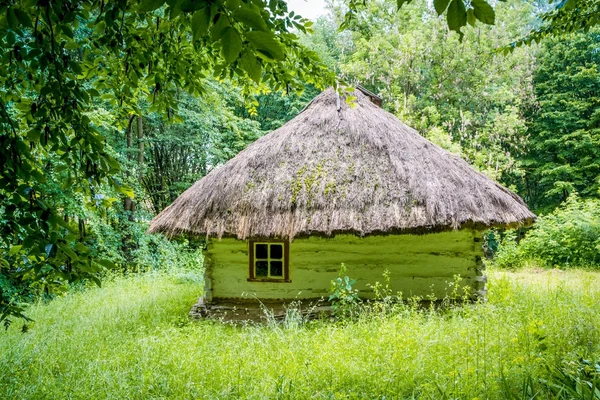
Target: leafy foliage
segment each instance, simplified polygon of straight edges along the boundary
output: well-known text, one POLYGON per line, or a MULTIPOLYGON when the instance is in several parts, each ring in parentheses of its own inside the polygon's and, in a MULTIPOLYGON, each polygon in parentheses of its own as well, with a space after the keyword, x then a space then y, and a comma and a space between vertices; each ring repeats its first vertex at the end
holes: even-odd
POLYGON ((209 84, 212 90, 200 99, 185 95, 178 101, 180 123, 167 123, 158 115, 154 113, 147 115, 144 127, 145 153, 146 165, 131 167, 143 169, 141 183, 143 190, 138 191, 149 199, 153 213, 157 214, 169 205, 186 189, 217 166, 221 165, 263 134, 259 124, 248 116, 238 116, 239 110, 247 111, 244 99, 236 92, 214 82, 209 84))
POLYGON ((495 252, 493 253, 495 265, 502 269, 515 269, 524 266, 525 259, 524 261, 521 250, 518 246, 517 236, 517 232, 513 230, 508 230, 503 236, 501 241, 498 245, 495 252))
POLYGON ((332 306, 337 313, 344 316, 349 316, 349 315, 360 300, 357 289, 353 289, 353 285, 357 282, 346 275, 347 269, 344 263, 341 263, 339 271, 339 276, 331 281, 330 295, 328 300, 331 302, 332 306))
MULTIPOLYGON (((123 130, 131 114, 140 115, 140 100, 146 100, 152 110, 172 118, 177 108, 177 95, 184 87, 192 96, 204 92, 206 76, 212 74, 221 79, 229 78, 241 83, 248 94, 261 81, 275 89, 302 87, 301 82, 323 82, 331 78, 314 53, 299 45, 291 28, 306 33, 312 23, 288 12, 284 1, 173 1, 115 2, 62 0, 58 1, 4 2, 0 5, 0 149, 0 206, 3 216, 0 226, 0 270, 30 281, 73 282, 88 279, 97 280, 97 274, 112 262, 94 258, 82 239, 85 234, 85 219, 80 216, 82 207, 95 207, 107 197, 100 191, 105 183, 131 199, 133 192, 112 176, 121 169, 102 133, 94 127, 88 114, 99 98, 115 109, 112 125, 123 130)), ((23 315, 0 292, 0 321, 11 315, 23 315)))
POLYGON ((544 210, 551 209, 567 198, 570 193, 577 191, 584 197, 597 197, 600 183, 597 178, 600 174, 600 115, 598 111, 600 104, 600 57, 597 50, 600 39, 598 30, 587 34, 578 34, 560 39, 548 39, 539 54, 533 83, 536 97, 536 106, 528 117, 530 150, 522 162, 528 173, 522 191, 526 199, 534 208, 544 210))
MULTIPOLYGON (((147 222, 130 221, 123 210, 112 211, 107 223, 105 219, 97 219, 92 214, 89 223, 91 227, 85 241, 86 245, 90 248, 94 257, 100 257, 112 260, 119 268, 115 273, 140 273, 158 271, 169 271, 178 269, 197 270, 202 269, 202 256, 201 251, 204 245, 203 241, 193 241, 189 239, 170 240, 160 235, 150 235, 146 233, 148 226, 147 222)), ((136 214, 141 215, 140 210, 136 214)))
POLYGON ((245 106, 239 102, 235 110, 237 114, 246 118, 250 118, 259 123, 262 131, 266 132, 270 132, 280 127, 300 113, 309 102, 321 92, 312 85, 307 85, 300 96, 292 95, 287 95, 283 93, 273 92, 257 95, 254 100, 256 107, 252 115, 245 106))
MULTIPOLYGON (((537 3, 541 10, 539 17, 541 23, 532 28, 529 32, 508 45, 498 47, 506 54, 523 45, 529 45, 537 43, 548 37, 558 37, 562 35, 582 31, 587 32, 600 23, 600 2, 596 0, 552 0, 537 3)), ((497 2, 491 4, 484 0, 473 0, 469 1, 457 0, 433 0, 433 7, 438 17, 446 12, 446 24, 449 29, 458 33, 462 41, 464 33, 460 30, 468 25, 475 27, 477 22, 489 25, 494 25, 496 21, 496 11, 492 5, 497 6, 497 2)), ((365 0, 347 0, 348 10, 345 14, 342 28, 349 26, 356 18, 357 14, 370 3, 374 4, 373 0, 369 2, 365 0)), ((395 0, 398 11, 413 2, 413 0, 395 0)), ((504 2, 508 0, 499 0, 504 2)))
POLYGON ((563 35, 582 31, 587 33, 589 31, 600 23, 600 2, 597 0, 564 0, 560 1, 549 1, 550 4, 554 3, 554 7, 541 13, 540 18, 542 22, 541 26, 536 27, 523 37, 507 46, 503 50, 507 52, 524 44, 529 45, 534 42, 538 43, 544 39, 553 37, 557 38, 563 35))
POLYGON ((511 183, 522 176, 523 170, 517 161, 527 148, 527 128, 523 112, 530 107, 534 100, 532 84, 535 48, 520 49, 506 56, 494 53, 494 49, 512 38, 522 35, 533 19, 533 8, 529 3, 513 2, 498 5, 499 17, 495 27, 483 26, 476 30, 471 28, 465 30, 465 40, 461 43, 456 36, 444 30, 444 22, 422 2, 414 2, 397 12, 393 1, 382 1, 368 4, 366 8, 355 16, 345 35, 332 42, 324 31, 335 24, 323 20, 316 23, 315 30, 319 35, 311 40, 321 42, 319 48, 330 53, 336 60, 336 67, 348 81, 358 82, 382 96, 384 107, 434 142, 462 156, 492 178, 511 183))
MULTIPOLYGON (((477 20, 484 24, 494 25, 495 21, 495 9, 485 0, 474 0, 467 2, 460 0, 433 0, 433 6, 438 17, 446 12, 446 22, 449 29, 458 33, 462 39, 464 33, 460 30, 468 24, 475 27, 477 20)), ((348 3, 349 10, 346 12, 344 21, 341 27, 344 28, 352 23, 361 7, 366 5, 366 0, 349 0, 348 3)), ((399 11, 403 6, 411 4, 412 0, 396 0, 395 4, 399 11)))
POLYGON ((520 267, 528 260, 539 260, 544 264, 552 267, 557 265, 562 267, 577 266, 597 266, 600 261, 600 202, 596 200, 581 200, 576 194, 572 194, 565 203, 550 214, 540 217, 534 226, 517 245, 514 234, 505 238, 496 256, 497 264, 502 267, 520 267))
POLYGON ((542 380, 549 388, 558 399, 583 399, 600 400, 600 362, 583 359, 575 361, 566 362, 557 366, 550 364, 548 367, 552 375, 547 379, 542 380))

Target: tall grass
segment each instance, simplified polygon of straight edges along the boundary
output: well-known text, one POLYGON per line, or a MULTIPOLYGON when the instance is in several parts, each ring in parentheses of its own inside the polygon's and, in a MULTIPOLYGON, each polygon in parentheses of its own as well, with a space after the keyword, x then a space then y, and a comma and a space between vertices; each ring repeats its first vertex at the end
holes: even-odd
POLYGON ((187 313, 201 291, 200 284, 192 280, 159 274, 117 279, 98 289, 93 289, 32 307, 29 313, 36 321, 29 332, 22 334, 15 326, 0 335, 0 399, 45 398, 128 399, 174 398, 178 399, 267 398, 361 399, 366 398, 464 398, 468 399, 555 398, 562 396, 554 375, 581 359, 598 359, 600 352, 600 273, 573 270, 565 272, 491 272, 489 302, 439 310, 398 304, 388 313, 365 313, 353 322, 316 321, 303 324, 278 324, 234 326, 209 321, 189 322, 187 313))

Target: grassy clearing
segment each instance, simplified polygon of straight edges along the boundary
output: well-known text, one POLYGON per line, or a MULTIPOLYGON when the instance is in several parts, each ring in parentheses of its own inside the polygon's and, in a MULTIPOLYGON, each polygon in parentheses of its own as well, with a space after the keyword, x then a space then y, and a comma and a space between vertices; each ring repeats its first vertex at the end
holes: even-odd
POLYGON ((481 398, 556 398, 557 391, 543 381, 555 379, 560 369, 576 368, 567 362, 581 359, 598 359, 600 354, 600 273, 578 271, 491 272, 489 303, 450 309, 442 312, 397 305, 389 315, 374 314, 346 323, 313 322, 299 326, 295 324, 233 327, 211 322, 188 322, 186 315, 201 289, 194 280, 162 275, 149 275, 113 280, 102 288, 74 294, 31 309, 29 314, 37 321, 29 333, 21 334, 16 326, 0 336, 0 398, 120 398, 316 398, 481 398))

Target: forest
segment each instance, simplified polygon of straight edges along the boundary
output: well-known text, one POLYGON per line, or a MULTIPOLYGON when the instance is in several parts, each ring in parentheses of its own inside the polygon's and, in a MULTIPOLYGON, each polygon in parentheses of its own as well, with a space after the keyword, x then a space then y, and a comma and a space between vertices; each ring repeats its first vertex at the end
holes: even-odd
POLYGON ((464 0, 327 0, 327 13, 312 22, 291 11, 284 0, 122 1, 53 1, 3 1, 0 10, 0 398, 290 398, 342 399, 375 398, 473 399, 600 399, 600 31, 597 0, 508 0, 504 1, 464 0), (482 240, 487 276, 487 298, 474 302, 456 291, 446 298, 405 298, 386 289, 386 276, 372 283, 377 301, 362 301, 352 293, 352 273, 341 268, 339 280, 331 281, 334 317, 312 319, 289 306, 281 319, 266 310, 262 323, 227 324, 220 321, 190 319, 188 313, 205 288, 203 258, 206 238, 149 234, 150 221, 194 183, 219 168, 251 144, 295 118, 323 89, 360 86, 382 97, 382 107, 436 145, 465 160, 473 168, 519 195, 538 220, 531 226, 487 229, 482 240))

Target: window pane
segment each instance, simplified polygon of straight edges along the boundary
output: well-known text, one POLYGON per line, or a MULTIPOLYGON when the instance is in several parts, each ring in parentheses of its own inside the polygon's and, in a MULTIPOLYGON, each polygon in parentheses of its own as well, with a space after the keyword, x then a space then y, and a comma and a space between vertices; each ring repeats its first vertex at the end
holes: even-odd
POLYGON ((271 244, 270 249, 271 253, 270 254, 270 258, 273 259, 282 259, 283 255, 283 246, 280 244, 271 244))
POLYGON ((274 277, 282 277, 283 275, 283 263, 280 261, 271 261, 271 276, 274 277))
POLYGON ((266 244, 256 244, 255 247, 255 258, 258 259, 264 259, 268 258, 268 245, 266 244))
POLYGON ((256 263, 255 276, 258 277, 267 277, 268 275, 268 262, 266 261, 257 261, 256 263))

